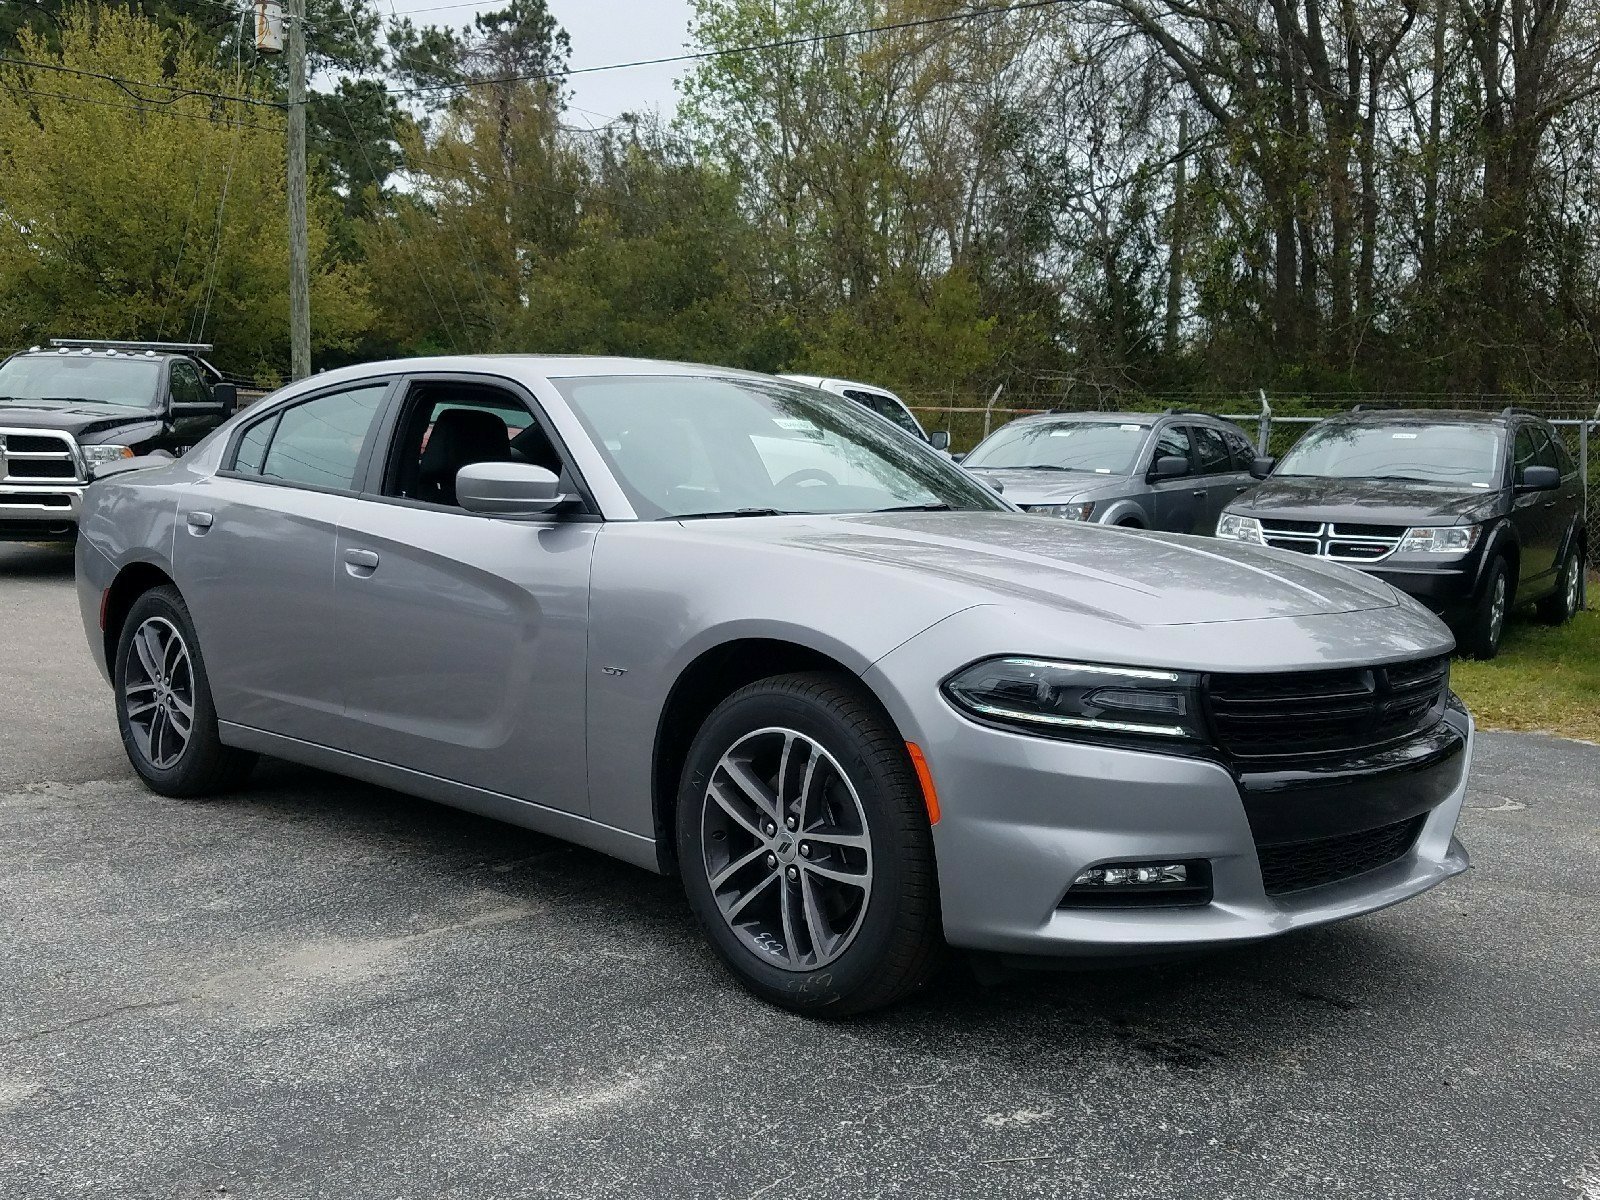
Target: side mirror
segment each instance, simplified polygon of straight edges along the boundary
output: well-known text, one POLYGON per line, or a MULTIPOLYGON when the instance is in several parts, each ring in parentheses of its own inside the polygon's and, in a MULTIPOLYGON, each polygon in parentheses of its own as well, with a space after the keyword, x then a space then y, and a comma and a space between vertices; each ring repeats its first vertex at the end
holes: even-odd
POLYGON ((212 386, 211 393, 213 402, 220 404, 223 417, 231 416, 237 409, 238 393, 237 386, 231 383, 219 382, 212 386))
POLYGON ((967 456, 967 452, 959 452, 950 454, 951 461, 960 464, 967 456))
POLYGON ((481 462, 460 468, 455 479, 458 505, 470 512, 510 519, 526 519, 544 516, 572 498, 561 493, 558 477, 546 468, 524 463, 506 462, 481 462))
POLYGON ((948 430, 938 430, 929 434, 928 440, 931 447, 937 451, 947 451, 951 443, 951 437, 948 430))
POLYGON ((1187 475, 1190 471, 1189 459, 1175 455, 1163 455, 1154 460, 1150 472, 1151 478, 1173 478, 1187 475))
POLYGON ((1557 468, 1543 465, 1535 465, 1522 468, 1516 490, 1525 492, 1555 490, 1561 486, 1561 474, 1557 468))
POLYGON ((1274 469, 1276 464, 1276 458, 1272 456, 1257 456, 1253 460, 1249 470, 1250 475, 1257 479, 1266 479, 1274 469))

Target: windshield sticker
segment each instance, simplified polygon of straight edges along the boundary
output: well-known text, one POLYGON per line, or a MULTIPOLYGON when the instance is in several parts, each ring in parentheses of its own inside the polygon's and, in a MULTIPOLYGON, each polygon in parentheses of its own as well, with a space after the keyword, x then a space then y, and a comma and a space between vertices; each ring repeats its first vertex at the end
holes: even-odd
POLYGON ((1413 440, 1417 438, 1419 434, 1413 433, 1396 432, 1391 435, 1393 439, 1406 440, 1413 440))
POLYGON ((1095 473, 1108 475, 1112 473, 1109 468, 1095 468, 1095 473))
POLYGON ((1123 424, 1118 427, 1123 431, 1139 431, 1145 427, 1135 424, 1123 424))

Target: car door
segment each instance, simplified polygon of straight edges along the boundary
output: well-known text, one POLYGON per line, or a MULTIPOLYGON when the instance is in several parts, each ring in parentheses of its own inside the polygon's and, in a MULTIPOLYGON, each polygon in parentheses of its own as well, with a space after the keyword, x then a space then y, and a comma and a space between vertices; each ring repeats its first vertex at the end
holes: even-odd
POLYGON ((1563 477, 1561 487, 1537 494, 1542 502, 1540 535, 1543 541, 1539 554, 1540 562, 1548 562, 1549 582, 1553 587, 1557 584, 1556 573, 1574 516, 1574 482, 1567 479, 1561 458, 1550 432, 1543 425, 1530 422, 1528 427, 1532 430, 1535 441, 1534 464, 1553 469, 1563 477))
POLYGON ((1205 492, 1198 533, 1213 534, 1224 507, 1238 494, 1239 482, 1228 443, 1220 429, 1209 425, 1195 424, 1191 429, 1196 470, 1196 482, 1205 492))
POLYGON ((508 385, 432 376, 409 378, 370 469, 366 493, 342 522, 337 537, 334 597, 346 749, 369 758, 568 812, 587 812, 585 726, 588 594, 593 545, 602 525, 584 513, 535 520, 498 519, 467 512, 454 504, 425 499, 406 481, 419 476, 421 457, 438 436, 440 415, 455 407, 490 412, 507 425, 507 456, 572 472, 527 396, 508 385))
POLYGON ((161 448, 179 456, 218 425, 221 414, 221 405, 213 401, 210 391, 202 379, 197 366, 185 359, 173 359, 169 367, 168 388, 171 433, 162 440, 161 448))
POLYGON ((332 669, 338 651, 334 614, 335 548, 338 521, 353 500, 391 380, 383 379, 331 390, 274 410, 237 431, 224 451, 223 469, 188 488, 180 503, 173 561, 201 642, 218 715, 223 720, 319 744, 338 741, 340 702, 332 669))
POLYGON ((1148 483, 1154 527, 1161 530, 1184 533, 1195 532, 1203 517, 1208 499, 1207 489, 1198 486, 1193 474, 1192 438, 1188 427, 1176 424, 1170 424, 1161 429, 1154 440, 1147 471, 1153 470, 1155 462, 1162 457, 1180 457, 1190 464, 1189 472, 1180 476, 1165 478, 1151 477, 1148 483))
POLYGON ((1513 442, 1513 505, 1511 520, 1517 532, 1520 545, 1519 589, 1530 595, 1546 590, 1553 571, 1560 538, 1556 517, 1558 493, 1553 491, 1522 491, 1520 485, 1523 469, 1536 465, 1554 465, 1553 451, 1536 426, 1525 421, 1516 426, 1513 442))

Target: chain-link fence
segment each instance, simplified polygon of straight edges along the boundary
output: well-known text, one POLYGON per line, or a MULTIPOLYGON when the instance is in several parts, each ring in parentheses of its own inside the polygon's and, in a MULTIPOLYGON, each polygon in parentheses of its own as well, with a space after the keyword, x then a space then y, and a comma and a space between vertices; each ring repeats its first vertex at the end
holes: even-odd
POLYGON ((1159 412, 1166 410, 1202 412, 1232 420, 1246 430, 1261 453, 1280 457, 1295 444, 1308 427, 1329 416, 1358 409, 1442 409, 1499 412, 1511 404, 1549 419, 1577 463, 1585 493, 1590 564, 1600 568, 1600 536, 1592 535, 1600 518, 1600 405, 1591 391, 1510 397, 1432 393, 1330 393, 1274 398, 1264 393, 1190 393, 1174 396, 1092 395, 1042 391, 1012 392, 998 390, 986 398, 954 394, 917 396, 907 401, 926 429, 949 429, 955 450, 969 450, 990 432, 1016 417, 1051 411, 1122 411, 1159 412))

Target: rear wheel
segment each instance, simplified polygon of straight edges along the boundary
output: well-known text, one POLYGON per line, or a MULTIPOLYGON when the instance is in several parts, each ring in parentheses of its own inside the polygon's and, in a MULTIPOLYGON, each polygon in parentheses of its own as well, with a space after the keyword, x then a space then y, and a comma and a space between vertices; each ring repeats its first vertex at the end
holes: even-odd
POLYGON ((230 790, 244 782, 256 760, 256 755, 221 744, 204 664, 186 606, 176 588, 165 586, 147 591, 135 600, 120 633, 114 664, 114 685, 118 724, 125 750, 136 772, 152 790, 167 796, 192 797, 230 790))
POLYGON ((718 954, 748 989, 775 1005, 820 1015, 847 1016, 892 1003, 928 982, 942 949, 931 833, 922 795, 904 745, 874 703, 845 677, 809 672, 758 681, 729 696, 706 720, 691 748, 677 804, 677 843, 685 890, 696 917, 718 954))
POLYGON ((1540 600, 1536 609, 1540 619, 1550 624, 1563 624, 1571 620, 1579 610, 1579 605, 1582 592, 1582 575, 1584 563, 1584 551, 1581 543, 1574 542, 1567 555, 1558 574, 1556 588, 1550 595, 1540 600))
POLYGON ((1510 606, 1511 592, 1509 573, 1505 559, 1497 555, 1490 563, 1481 592, 1461 636, 1461 647, 1464 652, 1476 659, 1492 659, 1498 654, 1510 606))

